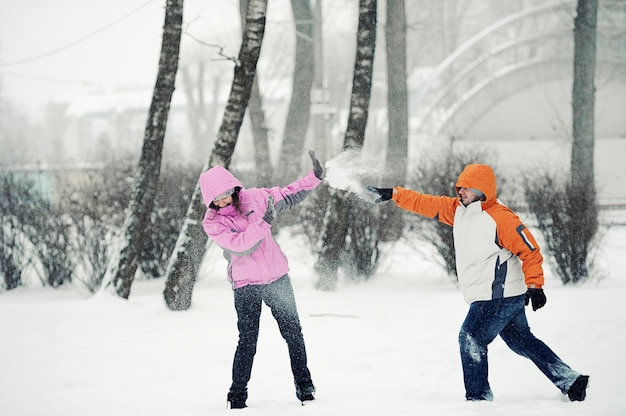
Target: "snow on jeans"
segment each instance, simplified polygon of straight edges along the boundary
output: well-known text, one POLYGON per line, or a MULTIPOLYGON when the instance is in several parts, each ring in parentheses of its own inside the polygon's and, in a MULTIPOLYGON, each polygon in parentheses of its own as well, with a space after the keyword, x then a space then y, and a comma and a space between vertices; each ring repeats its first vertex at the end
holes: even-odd
POLYGON ((281 334, 287 344, 295 383, 303 383, 310 382, 311 377, 307 364, 307 358, 304 339, 295 301, 294 295, 289 276, 285 275, 279 279, 269 284, 259 285, 249 285, 234 290, 234 301, 238 319, 239 339, 233 363, 231 392, 245 392, 250 377, 259 333, 259 322, 263 301, 268 306, 277 322, 281 334))
POLYGON ((538 339, 531 333, 524 310, 525 295, 486 301, 476 301, 471 304, 468 313, 459 333, 459 342, 467 400, 491 400, 493 395, 488 382, 487 346, 499 335, 515 353, 530 359, 565 395, 580 374, 574 371, 557 356, 545 343, 538 339))

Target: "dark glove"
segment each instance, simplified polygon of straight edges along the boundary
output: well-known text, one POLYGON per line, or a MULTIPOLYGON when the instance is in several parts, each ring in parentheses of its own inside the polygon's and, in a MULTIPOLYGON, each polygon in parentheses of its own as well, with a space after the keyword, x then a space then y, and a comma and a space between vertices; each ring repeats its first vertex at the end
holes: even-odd
POLYGON ((527 306, 531 301, 533 312, 539 309, 545 305, 547 300, 545 295, 543 289, 537 288, 529 288, 526 293, 525 305, 527 306))
POLYGON ((380 203, 392 199, 393 192, 393 188, 378 188, 368 185, 367 187, 368 191, 372 192, 373 193, 378 197, 374 202, 376 203, 380 203))
POLYGON ((314 150, 309 150, 308 152, 310 157, 312 161, 314 174, 318 179, 322 179, 323 178, 324 170, 320 162, 316 157, 315 152, 314 150))
POLYGON ((264 221, 271 225, 274 220, 276 217, 276 212, 274 204, 274 200, 273 196, 270 195, 268 198, 268 203, 266 211, 263 217, 264 221))

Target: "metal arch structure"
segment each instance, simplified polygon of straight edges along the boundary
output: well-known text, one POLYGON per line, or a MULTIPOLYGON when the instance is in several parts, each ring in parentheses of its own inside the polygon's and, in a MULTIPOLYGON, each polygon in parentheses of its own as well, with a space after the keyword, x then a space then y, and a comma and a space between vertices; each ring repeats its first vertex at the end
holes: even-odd
MULTIPOLYGON (((456 136, 461 135, 482 115, 513 93, 536 85, 571 76, 573 63, 573 25, 577 0, 559 0, 513 14, 493 24, 469 39, 440 64, 416 93, 417 132, 433 137, 445 133, 456 136)), ((598 74, 609 74, 619 82, 626 83, 626 3, 622 0, 600 0, 598 18, 598 53, 597 60, 598 74)))

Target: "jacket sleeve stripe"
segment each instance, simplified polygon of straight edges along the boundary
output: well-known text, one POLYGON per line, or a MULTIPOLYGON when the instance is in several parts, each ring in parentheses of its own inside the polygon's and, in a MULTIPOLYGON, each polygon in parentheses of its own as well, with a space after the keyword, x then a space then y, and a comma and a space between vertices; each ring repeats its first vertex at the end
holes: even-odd
POLYGON ((523 224, 520 224, 516 229, 517 232, 527 246, 533 252, 536 248, 531 242, 527 236, 525 232, 526 228, 523 224))

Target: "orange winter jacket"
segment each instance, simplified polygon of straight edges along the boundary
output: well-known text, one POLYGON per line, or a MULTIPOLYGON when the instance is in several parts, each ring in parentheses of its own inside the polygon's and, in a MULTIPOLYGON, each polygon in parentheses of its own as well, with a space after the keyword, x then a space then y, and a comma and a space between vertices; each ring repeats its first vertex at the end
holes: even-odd
POLYGON ((514 212, 496 199, 496 179, 492 169, 487 165, 471 164, 466 167, 457 180, 456 189, 463 187, 479 190, 485 195, 484 200, 471 203, 466 207, 461 203, 459 198, 427 195, 399 187, 394 188, 392 200, 401 208, 434 219, 453 227, 458 279, 465 299, 468 303, 521 295, 525 293, 528 287, 542 288, 544 281, 542 265, 543 259, 539 247, 533 236, 514 212))

